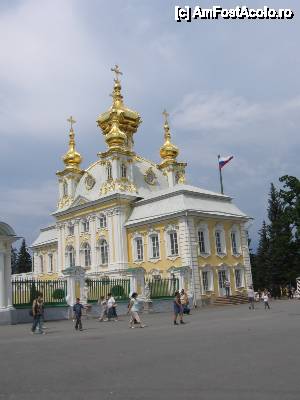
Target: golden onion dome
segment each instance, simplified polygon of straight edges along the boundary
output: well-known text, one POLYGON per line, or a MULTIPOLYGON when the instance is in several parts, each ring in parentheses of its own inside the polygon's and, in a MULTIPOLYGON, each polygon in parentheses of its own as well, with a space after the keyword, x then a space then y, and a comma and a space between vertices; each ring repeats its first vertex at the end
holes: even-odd
POLYGON ((163 163, 176 161, 176 159, 179 153, 179 151, 178 147, 171 143, 171 137, 169 125, 167 119, 168 114, 164 111, 165 118, 164 129, 164 135, 165 141, 163 145, 161 146, 160 151, 160 155, 163 161, 163 163))
POLYGON ((82 161, 82 158, 80 154, 76 151, 75 146, 75 137, 73 129, 71 127, 69 134, 69 148, 67 152, 63 157, 63 160, 66 167, 66 169, 76 169, 80 170, 80 165, 82 161))
MULTIPOLYGON (((125 144, 130 151, 133 143, 133 135, 137 130, 141 122, 141 118, 139 114, 135 111, 125 106, 123 101, 123 97, 121 93, 121 84, 118 75, 121 75, 122 73, 117 65, 113 68, 111 70, 116 73, 116 77, 114 80, 114 85, 113 92, 111 95, 113 99, 113 103, 109 109, 109 110, 99 115, 97 119, 97 125, 102 129, 103 135, 107 137, 111 132, 112 130, 116 131, 116 127, 112 126, 117 124, 119 130, 126 135, 126 142, 125 144)), ((108 143, 106 138, 106 142, 108 143)))

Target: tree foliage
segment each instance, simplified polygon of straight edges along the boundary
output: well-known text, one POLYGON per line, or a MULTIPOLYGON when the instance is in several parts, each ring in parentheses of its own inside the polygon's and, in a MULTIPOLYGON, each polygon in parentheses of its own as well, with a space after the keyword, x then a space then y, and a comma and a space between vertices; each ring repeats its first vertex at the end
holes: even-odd
POLYGON ((252 257, 253 267, 253 278, 255 289, 262 289, 266 287, 275 289, 280 286, 291 285, 295 286, 296 277, 300 276, 299 238, 300 216, 300 183, 298 179, 287 175, 280 178, 280 182, 284 184, 282 189, 278 190, 273 184, 271 184, 269 196, 267 213, 268 217, 268 222, 264 221, 261 229, 259 232, 259 243, 257 253, 252 257))
POLYGON ((17 260, 16 273, 24 273, 32 271, 32 262, 31 257, 27 249, 26 242, 25 244, 25 239, 23 239, 21 246, 18 253, 17 260))

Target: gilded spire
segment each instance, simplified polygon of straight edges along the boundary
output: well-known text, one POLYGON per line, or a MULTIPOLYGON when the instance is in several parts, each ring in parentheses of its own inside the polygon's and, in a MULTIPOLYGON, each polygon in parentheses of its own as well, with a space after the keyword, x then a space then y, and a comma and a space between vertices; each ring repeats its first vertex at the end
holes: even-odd
POLYGON ((174 163, 179 153, 179 149, 175 145, 171 143, 171 136, 170 129, 168 121, 168 117, 169 115, 165 109, 163 113, 163 115, 165 119, 164 124, 164 137, 165 141, 163 145, 160 149, 160 155, 162 159, 162 161, 161 165, 165 165, 174 163))
POLYGON ((80 166, 82 159, 81 155, 76 151, 75 138, 74 129, 73 131, 73 126, 76 122, 71 115, 67 120, 70 124, 69 139, 69 148, 67 152, 63 157, 63 159, 65 166, 65 171, 77 172, 81 172, 80 166))
POLYGON ((126 152, 132 152, 133 140, 133 135, 136 131, 141 121, 139 114, 125 106, 123 101, 123 97, 121 93, 121 85, 119 77, 122 73, 118 65, 114 65, 116 66, 110 70, 115 73, 113 92, 111 95, 113 101, 109 110, 103 113, 98 117, 97 122, 103 133, 106 142, 110 150, 126 152))

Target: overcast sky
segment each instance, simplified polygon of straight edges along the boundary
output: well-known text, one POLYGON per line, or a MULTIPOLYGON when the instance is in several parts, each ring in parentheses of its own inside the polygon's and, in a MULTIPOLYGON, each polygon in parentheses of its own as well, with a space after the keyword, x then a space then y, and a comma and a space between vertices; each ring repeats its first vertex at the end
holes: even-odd
POLYGON ((77 147, 84 159, 83 168, 95 161, 97 152, 105 150, 103 137, 96 125, 96 116, 110 107, 113 78, 110 68, 117 63, 123 72, 122 82, 125 104, 141 113, 143 122, 135 136, 135 149, 139 154, 158 162, 163 135, 161 111, 165 108, 170 112, 170 122, 173 141, 180 149, 179 161, 187 161, 188 183, 219 192, 217 155, 234 155, 234 160, 224 168, 224 189, 242 210, 255 219, 250 233, 254 243, 257 243, 257 232, 265 215, 270 182, 278 183, 278 178, 285 173, 299 177, 300 129, 300 5, 299 0, 244 1, 253 7, 267 5, 275 8, 290 7, 295 11, 295 19, 286 21, 196 21, 189 23, 174 21, 174 4, 237 6, 237 1, 190 1, 180 2, 164 0, 109 1, 93 0, 31 0, 21 1, 1 0, 0 5, 0 121, 1 136, 0 179, 0 219, 12 225, 18 235, 24 236, 29 244, 34 240, 40 228, 52 222, 51 214, 57 202, 57 181, 55 172, 63 167, 61 159, 67 148, 68 132, 67 117, 72 114, 77 121, 75 128, 77 147))

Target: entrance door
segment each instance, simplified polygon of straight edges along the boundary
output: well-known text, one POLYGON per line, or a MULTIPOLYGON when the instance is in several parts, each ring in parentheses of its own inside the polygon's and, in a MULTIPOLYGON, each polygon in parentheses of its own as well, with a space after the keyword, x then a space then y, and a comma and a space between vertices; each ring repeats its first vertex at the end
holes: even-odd
POLYGON ((219 270, 218 272, 219 290, 220 296, 224 296, 226 295, 225 282, 227 277, 226 272, 225 270, 219 270))

